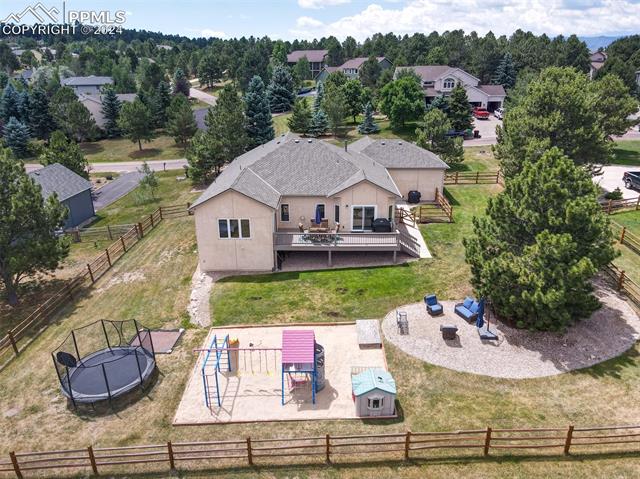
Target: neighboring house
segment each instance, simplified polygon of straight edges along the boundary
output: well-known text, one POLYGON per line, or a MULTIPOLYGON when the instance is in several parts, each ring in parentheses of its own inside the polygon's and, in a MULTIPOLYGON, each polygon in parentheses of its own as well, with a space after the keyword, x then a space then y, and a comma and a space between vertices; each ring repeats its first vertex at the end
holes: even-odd
POLYGON ((331 251, 385 251, 414 253, 402 244, 401 232, 371 233, 373 220, 379 218, 395 219, 396 204, 402 202, 409 190, 419 188, 423 200, 435 200, 436 187, 442 191, 447 165, 434 154, 404 141, 362 139, 344 149, 316 139, 305 139, 289 134, 277 138, 240 156, 227 166, 191 207, 194 213, 201 271, 267 271, 277 269, 283 252, 326 251, 331 265, 331 251), (307 233, 315 216, 320 215, 326 225, 325 237, 307 233))
POLYGON ((607 54, 603 51, 596 51, 591 53, 590 58, 590 68, 589 75, 590 79, 594 79, 594 78, 597 73, 602 67, 607 59, 607 54))
POLYGON ((389 372, 380 368, 369 368, 358 374, 352 375, 352 397, 355 403, 356 413, 357 417, 390 417, 395 415, 395 401, 397 392, 395 380, 389 372))
POLYGON ((14 78, 17 80, 24 80, 27 84, 31 83, 32 78, 34 71, 33 69, 26 69, 22 71, 14 74, 14 78))
POLYGON ((110 85, 114 83, 112 77, 100 76, 95 76, 78 77, 71 77, 60 80, 62 85, 72 88, 76 94, 97 95, 101 93, 101 89, 106 85, 110 85))
MULTIPOLYGON (((361 66, 369 59, 366 57, 359 57, 348 60, 342 65, 338 68, 350 79, 359 78, 360 70, 361 66)), ((385 57, 377 57, 378 62, 382 70, 392 68, 392 63, 385 57)))
POLYGON ((310 64, 311 76, 313 79, 317 76, 325 65, 326 61, 325 60, 329 50, 297 50, 287 54, 287 62, 289 66, 294 66, 298 61, 304 57, 306 57, 310 64))
MULTIPOLYGON (((82 94, 78 94, 78 99, 88 110, 99 128, 104 130, 105 123, 105 119, 102 113, 102 103, 103 95, 97 94, 82 94)), ((128 102, 132 102, 136 99, 136 94, 117 94, 117 96, 122 103, 128 102)))
POLYGON ((338 67, 324 66, 320 72, 315 77, 316 84, 317 83, 321 83, 325 81, 331 73, 338 71, 340 71, 340 67, 338 67))
POLYGON ((71 228, 78 226, 94 216, 95 214, 91 192, 92 187, 91 182, 83 178, 74 172, 59 163, 55 163, 29 173, 29 175, 34 181, 40 185, 42 191, 42 195, 45 199, 56 193, 59 201, 70 210, 64 227, 71 228))
POLYGON ((428 65, 426 66, 409 66, 397 67, 395 71, 395 77, 400 71, 408 69, 413 70, 420 78, 424 92, 426 106, 439 96, 449 96, 451 91, 459 83, 465 88, 471 105, 493 111, 502 107, 507 94, 502 85, 481 85, 479 79, 459 68, 442 65, 428 65))

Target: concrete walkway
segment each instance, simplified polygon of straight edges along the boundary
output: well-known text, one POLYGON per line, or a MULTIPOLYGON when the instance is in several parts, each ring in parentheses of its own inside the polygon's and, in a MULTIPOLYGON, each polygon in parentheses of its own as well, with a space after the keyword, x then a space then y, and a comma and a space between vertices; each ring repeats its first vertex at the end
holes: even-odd
MULTIPOLYGON (((420 248, 420 259, 426 259, 432 257, 421 232, 418 224, 411 225, 404 223, 398 223, 397 227, 399 231, 406 234, 410 236, 419 244, 420 248)), ((404 202, 396 204, 396 208, 405 210, 410 212, 411 208, 409 204, 404 202)))

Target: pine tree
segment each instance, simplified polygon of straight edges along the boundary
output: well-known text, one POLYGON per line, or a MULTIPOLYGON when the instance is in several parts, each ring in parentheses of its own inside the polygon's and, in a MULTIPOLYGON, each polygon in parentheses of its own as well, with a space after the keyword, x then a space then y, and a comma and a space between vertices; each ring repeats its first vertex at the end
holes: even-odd
POLYGON ((120 110, 122 105, 114 89, 110 87, 104 90, 102 97, 102 107, 101 112, 105 120, 104 129, 108 137, 114 137, 119 135, 120 131, 117 123, 119 118, 120 110))
POLYGON ((2 219, 0 223, 0 280, 3 284, 8 303, 14 307, 18 302, 19 284, 22 278, 34 277, 37 273, 54 271, 69 251, 69 243, 51 233, 63 225, 68 211, 53 195, 46 200, 42 198, 41 189, 26 172, 22 163, 15 161, 5 150, 0 152, 0 215, 2 219))
POLYGON ((134 143, 138 143, 139 150, 142 151, 142 141, 150 142, 154 135, 151 123, 151 115, 149 110, 143 102, 138 98, 133 102, 124 104, 121 109, 120 113, 120 117, 118 121, 118 127, 123 131, 124 135, 134 143))
POLYGON ((589 174, 583 167, 577 166, 557 148, 553 146, 535 162, 526 162, 522 171, 508 180, 504 191, 489 200, 485 216, 474 218, 474 234, 464 241, 467 262, 471 267, 472 283, 478 295, 489 300, 498 316, 512 321, 519 327, 540 330, 562 331, 577 319, 591 314, 598 306, 598 299, 593 296, 591 278, 615 257, 610 224, 597 200, 598 191, 589 174))
POLYGON ((311 126, 312 118, 312 113, 305 98, 297 98, 293 107, 292 115, 287 121, 290 130, 304 135, 308 133, 311 126))
POLYGON ((318 137, 325 134, 329 127, 329 121, 327 116, 323 109, 319 107, 313 114, 310 125, 308 129, 308 132, 311 136, 318 137))
POLYGON ((263 81, 260 77, 256 75, 252 79, 249 84, 244 100, 245 106, 245 129, 249 138, 250 144, 250 148, 263 144, 271 140, 275 137, 271 112, 263 81))
POLYGON ((12 83, 9 81, 4 89, 0 102, 0 115, 4 123, 7 123, 12 116, 17 119, 20 118, 18 93, 12 83))
POLYGON ((267 92, 272 113, 273 112, 278 113, 288 111, 290 110, 295 98, 293 80, 287 67, 283 66, 277 66, 274 71, 267 92))
POLYGON ((448 114, 449 110, 449 103, 448 99, 444 95, 440 95, 433 99, 431 103, 427 107, 427 111, 437 108, 446 114, 448 114))
POLYGON ((216 152, 213 143, 207 134, 203 131, 198 131, 192 139, 187 150, 186 155, 188 163, 188 174, 193 184, 202 184, 211 181, 215 176, 216 152))
POLYGON ((452 128, 458 131, 466 130, 472 128, 472 111, 466 91, 461 84, 457 84, 452 90, 449 99, 449 110, 447 115, 451 122, 452 128))
POLYGON ((139 185, 144 195, 148 190, 150 193, 151 199, 155 199, 155 193, 159 186, 159 182, 155 171, 151 169, 148 163, 144 161, 142 166, 137 171, 143 175, 139 181, 139 185))
POLYGON ((324 101, 325 93, 324 95, 325 91, 324 83, 322 82, 317 84, 315 99, 314 97, 313 110, 314 112, 322 108, 322 105, 324 101))
POLYGON ((172 101, 169 110, 169 117, 167 125, 168 134, 172 136, 177 144, 185 146, 197 131, 197 125, 191 108, 187 99, 182 95, 176 95, 172 101))
POLYGON ((11 117, 8 122, 4 126, 3 131, 4 141, 7 147, 11 149, 12 153, 18 158, 23 158, 27 156, 30 133, 28 127, 14 117, 11 117))
POLYGON ((83 177, 88 179, 89 177, 87 169, 88 163, 82 151, 77 143, 68 139, 63 132, 58 130, 53 132, 48 145, 39 156, 40 163, 45 166, 50 164, 59 163, 83 177))
POLYGON ((506 89, 510 89, 515 86, 517 73, 515 68, 511 54, 508 51, 503 57, 501 61, 496 70, 495 75, 493 81, 494 84, 502 85, 506 89))
POLYGON ((149 106, 153 124, 157 128, 163 128, 166 126, 168 119, 168 110, 172 99, 170 86, 165 82, 159 82, 152 95, 150 95, 149 106))
POLYGON ((181 93, 188 98, 190 94, 190 84, 186 75, 184 71, 179 67, 175 72, 173 80, 174 85, 173 86, 173 91, 174 95, 180 93, 181 93))
POLYGON ((364 114, 364 118, 362 123, 358 127, 358 133, 365 135, 378 133, 380 131, 380 127, 375 123, 373 116, 373 107, 370 101, 365 106, 364 114))
POLYGON ((451 128, 451 122, 444 113, 438 108, 433 108, 425 113, 423 120, 420 125, 416 130, 417 139, 416 144, 421 147, 441 156, 443 160, 449 164, 457 164, 462 162, 464 158, 464 152, 462 148, 462 138, 452 138, 446 135, 451 128))
POLYGON ((50 112, 49 105, 49 100, 45 91, 41 88, 34 88, 31 95, 31 99, 29 107, 29 126, 33 136, 40 139, 47 140, 52 132, 55 128, 55 122, 50 112))
POLYGON ((29 91, 25 88, 24 90, 18 93, 17 100, 17 107, 19 116, 18 119, 23 123, 29 125, 30 98, 29 91))

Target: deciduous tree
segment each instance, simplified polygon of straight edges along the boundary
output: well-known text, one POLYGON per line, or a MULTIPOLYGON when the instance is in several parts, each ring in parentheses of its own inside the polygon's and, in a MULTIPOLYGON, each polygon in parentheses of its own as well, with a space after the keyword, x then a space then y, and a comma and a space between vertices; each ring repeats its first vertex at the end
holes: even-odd
POLYGON ((406 122, 418 119, 424 112, 424 94, 420 85, 413 77, 407 76, 388 83, 380 92, 379 109, 389 117, 392 127, 395 128, 403 127, 406 122))
POLYGON ((151 142, 154 136, 151 119, 151 115, 147 106, 137 97, 135 101, 122 105, 118 125, 124 135, 134 143, 137 143, 141 152, 142 149, 142 141, 151 142))
POLYGON ((195 120, 194 115, 188 100, 182 95, 176 95, 172 100, 169 110, 167 128, 168 132, 175 140, 176 144, 186 146, 188 142, 197 131, 197 124, 195 120))

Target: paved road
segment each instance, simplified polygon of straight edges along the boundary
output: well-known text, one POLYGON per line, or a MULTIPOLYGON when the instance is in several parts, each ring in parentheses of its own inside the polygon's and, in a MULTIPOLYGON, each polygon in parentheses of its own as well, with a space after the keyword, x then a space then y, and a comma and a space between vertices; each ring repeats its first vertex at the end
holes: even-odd
POLYGON ((122 175, 94 192, 94 209, 98 211, 116 201, 137 187, 141 178, 143 177, 143 173, 137 172, 129 172, 122 175))
POLYGON ((215 105, 217 101, 216 97, 210 94, 194 88, 190 88, 190 96, 210 105, 215 105))
MULTIPOLYGON (((142 161, 128 161, 124 162, 91 163, 91 172, 114 172, 118 173, 127 172, 134 172, 141 168, 143 163, 142 161)), ((147 163, 151 169, 155 171, 174 170, 184 171, 184 166, 188 164, 186 159, 173 159, 171 160, 157 160, 147 161, 147 163)), ((42 165, 38 164, 30 164, 28 163, 25 165, 27 172, 30 172, 42 168, 42 165)))

